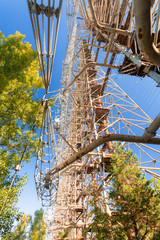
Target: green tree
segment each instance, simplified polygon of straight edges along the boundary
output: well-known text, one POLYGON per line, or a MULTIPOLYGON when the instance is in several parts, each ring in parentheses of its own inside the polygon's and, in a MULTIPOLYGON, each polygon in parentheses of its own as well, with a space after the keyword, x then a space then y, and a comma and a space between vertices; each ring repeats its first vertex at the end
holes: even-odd
POLYGON ((44 212, 42 208, 41 210, 35 212, 34 220, 32 222, 29 235, 29 239, 32 240, 45 240, 46 228, 43 217, 44 212))
MULTIPOLYGON (((24 36, 17 32, 16 34, 6 37, 0 32, 0 107, 0 181, 0 212, 5 201, 14 172, 16 166, 20 160, 23 152, 27 145, 27 150, 24 155, 23 161, 29 161, 35 154, 38 141, 36 135, 36 131, 34 131, 31 137, 31 130, 33 127, 40 105, 40 101, 36 95, 37 90, 42 87, 42 81, 39 75, 39 66, 36 53, 28 42, 23 42, 24 36)), ((15 219, 19 219, 20 215, 16 207, 17 200, 23 185, 26 183, 26 176, 21 177, 17 176, 10 192, 0 217, 0 237, 10 232, 15 219)))
POLYGON ((24 213, 23 216, 22 216, 19 224, 17 224, 17 225, 14 230, 14 231, 10 236, 10 240, 26 240, 27 238, 27 227, 30 222, 30 217, 27 217, 24 213))
POLYGON ((86 221, 91 222, 93 222, 85 229, 84 234, 86 234, 91 231, 92 233, 92 239, 103 240, 109 239, 113 240, 112 232, 111 223, 110 219, 106 212, 102 210, 103 206, 103 201, 102 194, 100 193, 98 184, 96 180, 95 178, 90 184, 88 188, 87 187, 86 195, 88 199, 88 206, 89 204, 88 210, 89 210, 86 221), (101 204, 101 208, 100 206, 99 204, 101 204))
POLYGON ((153 186, 153 180, 147 180, 138 167, 138 161, 137 156, 133 155, 132 151, 126 151, 122 148, 117 145, 114 149, 114 153, 112 154, 112 158, 109 170, 108 171, 112 178, 110 185, 111 187, 108 198, 111 206, 112 206, 112 215, 108 216, 104 211, 95 204, 94 200, 98 193, 98 187, 96 184, 93 189, 94 189, 94 194, 92 194, 92 198, 91 202, 93 211, 92 212, 93 222, 90 227, 95 233, 96 239, 114 239, 118 240, 125 239, 131 240, 135 239, 140 240, 158 239, 160 231, 160 193, 153 186))
POLYGON ((45 240, 46 228, 43 218, 44 211, 42 209, 38 210, 34 213, 34 217, 33 221, 31 216, 26 216, 24 213, 18 223, 14 228, 14 229, 11 234, 6 234, 5 239, 16 240, 45 240))
POLYGON ((110 173, 113 177, 112 182, 113 187, 110 193, 110 199, 115 203, 115 215, 116 215, 113 219, 113 224, 117 225, 116 232, 117 234, 123 232, 125 233, 128 239, 153 239, 156 232, 160 230, 160 193, 153 186, 153 180, 147 180, 138 167, 138 158, 130 151, 126 151, 122 148, 117 147, 113 155, 111 164, 110 173))
POLYGON ((58 239, 61 239, 62 240, 67 238, 69 233, 69 229, 68 228, 62 231, 58 234, 58 239))

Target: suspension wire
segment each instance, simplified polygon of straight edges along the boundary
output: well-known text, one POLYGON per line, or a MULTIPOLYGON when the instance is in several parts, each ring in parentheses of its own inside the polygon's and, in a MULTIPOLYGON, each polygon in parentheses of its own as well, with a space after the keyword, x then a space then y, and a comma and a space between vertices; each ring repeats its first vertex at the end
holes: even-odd
MULTIPOLYGON (((15 179, 17 175, 18 171, 20 171, 22 161, 25 154, 27 150, 28 145, 27 144, 24 148, 24 149, 18 164, 17 165, 15 169, 15 172, 13 176, 12 181, 8 190, 7 194, 5 198, 2 206, 0 211, 0 215, 1 215, 4 209, 6 202, 8 198, 8 196, 10 192, 13 185, 15 179)), ((31 131, 30 136, 31 137, 35 128, 41 112, 42 112, 43 107, 44 109, 44 104, 46 93, 45 93, 42 98, 41 101, 41 106, 38 113, 34 124, 31 131)))

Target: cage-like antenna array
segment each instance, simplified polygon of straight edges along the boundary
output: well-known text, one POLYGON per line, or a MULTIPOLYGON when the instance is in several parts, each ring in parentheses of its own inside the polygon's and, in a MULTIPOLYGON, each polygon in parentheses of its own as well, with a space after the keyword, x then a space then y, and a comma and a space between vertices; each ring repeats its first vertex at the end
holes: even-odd
MULTIPOLYGON (((134 1, 129 0, 101 1, 94 0, 86 2, 81 0, 78 19, 84 19, 79 23, 76 32, 76 16, 77 2, 73 1, 69 1, 67 13, 69 18, 68 25, 68 29, 73 27, 72 33, 68 32, 70 40, 64 64, 64 70, 62 76, 62 86, 54 104, 53 116, 53 123, 48 116, 50 116, 48 105, 46 103, 41 133, 39 152, 37 161, 35 177, 39 196, 49 204, 54 203, 54 222, 48 229, 51 239, 58 239, 59 232, 66 229, 69 229, 68 235, 69 239, 82 239, 85 228, 88 227, 92 219, 87 218, 89 212, 88 199, 86 195, 86 188, 92 183, 96 181, 99 187, 100 198, 99 205, 108 215, 112 214, 107 198, 107 192, 109 180, 107 169, 110 164, 113 145, 113 141, 119 141, 121 145, 128 149, 132 149, 138 156, 140 163, 140 168, 155 177, 160 178, 159 174, 155 171, 160 171, 159 164, 160 161, 159 156, 160 152, 156 144, 160 144, 159 132, 160 120, 159 113, 153 122, 143 110, 117 85, 111 75, 120 74, 127 76, 143 77, 148 76, 160 84, 160 75, 159 68, 153 64, 139 46, 140 36, 135 34, 135 30, 137 23, 134 17, 134 1), (46 168, 45 152, 48 147, 48 143, 50 147, 54 142, 54 150, 50 162, 53 162, 53 167, 46 168), (45 135, 49 135, 52 131, 51 137, 53 140, 44 145, 45 139, 45 135), (60 173, 59 185, 58 183, 58 174, 60 173), (46 128, 44 122, 50 126, 46 128)), ((42 53, 41 42, 38 27, 40 23, 36 20, 34 35, 39 37, 37 50, 41 53, 40 65, 46 64, 44 68, 41 67, 45 88, 47 93, 50 81, 47 76, 51 76, 51 72, 43 73, 48 69, 52 70, 52 64, 54 56, 54 50, 51 60, 48 54, 42 53)), ((47 17, 47 24, 48 34, 50 24, 48 15, 52 9, 54 15, 61 7, 51 8, 55 5, 50 6, 50 1, 47 9, 41 4, 36 5, 36 0, 33 2, 28 1, 32 23, 35 19, 39 19, 38 14, 42 14, 42 29, 44 29, 43 19, 44 15, 47 17)), ((158 24, 159 20, 160 1, 156 0, 152 8, 152 11, 153 41, 157 49, 160 36, 158 24)), ((86 239, 92 239, 91 231, 86 237, 86 239)))
POLYGON ((55 138, 54 134, 53 123, 51 113, 51 109, 48 104, 48 101, 45 101, 45 105, 43 115, 41 131, 40 136, 38 152, 36 165, 35 172, 35 179, 37 192, 38 196, 41 200, 42 206, 49 206, 55 203, 56 201, 58 185, 59 180, 59 176, 58 174, 53 177, 52 176, 49 180, 45 178, 46 173, 52 169, 54 166, 55 168, 57 164, 55 156, 55 138))
POLYGON ((46 92, 47 94, 51 80, 52 71, 55 54, 56 47, 60 21, 62 4, 62 0, 58 2, 47 0, 48 4, 46 6, 46 1, 28 0, 27 0, 33 32, 37 50, 38 54, 41 71, 42 77, 46 92))

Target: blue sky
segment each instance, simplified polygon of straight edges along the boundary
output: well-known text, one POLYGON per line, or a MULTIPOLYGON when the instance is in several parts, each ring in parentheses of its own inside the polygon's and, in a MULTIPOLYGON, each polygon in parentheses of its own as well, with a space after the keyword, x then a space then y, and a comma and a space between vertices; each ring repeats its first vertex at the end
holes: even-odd
MULTIPOLYGON (((138 78, 126 76, 125 78, 120 76, 113 76, 116 82, 132 99, 153 119, 158 115, 160 108, 160 88, 155 87, 157 84, 152 80, 146 77, 145 79, 138 78)), ((25 41, 29 41, 33 46, 34 50, 35 47, 33 35, 29 16, 27 4, 27 0, 13 0, 15 1, 7 0, 1 0, 0 28, 6 37, 10 34, 14 34, 17 30, 18 31, 26 36, 25 41)), ((23 211, 27 214, 33 214, 35 210, 39 209, 41 206, 37 199, 34 181, 34 169, 36 158, 32 159, 30 164, 26 165, 21 171, 22 174, 27 173, 29 181, 27 185, 25 186, 19 201, 18 205, 21 211, 23 211)), ((64 58, 65 54, 66 44, 67 40, 66 25, 66 18, 64 2, 63 2, 61 23, 60 24, 60 28, 57 47, 52 77, 51 86, 51 90, 55 90, 58 89, 60 79, 61 75, 62 62, 64 58)))
MULTIPOLYGON (((1 7, 0 22, 0 29, 6 37, 7 35, 13 34, 18 31, 26 36, 24 39, 32 44, 34 49, 36 49, 35 46, 32 30, 27 4, 27 0, 13 0, 15 1, 7 0, 1 0, 0 9, 1 7)), ((34 211, 35 211, 41 207, 40 203, 37 199, 37 197, 34 180, 34 170, 35 166, 36 158, 32 158, 30 164, 25 164, 25 167, 21 169, 21 174, 28 174, 28 184, 24 188, 18 203, 18 206, 22 212, 33 215, 34 211)), ((64 58, 67 40, 66 23, 66 18, 65 9, 66 9, 64 5, 65 1, 64 0, 62 10, 62 15, 60 24, 60 28, 57 46, 54 66, 53 67, 51 86, 50 90, 58 89, 59 85, 59 82, 61 75, 62 62, 64 58)))

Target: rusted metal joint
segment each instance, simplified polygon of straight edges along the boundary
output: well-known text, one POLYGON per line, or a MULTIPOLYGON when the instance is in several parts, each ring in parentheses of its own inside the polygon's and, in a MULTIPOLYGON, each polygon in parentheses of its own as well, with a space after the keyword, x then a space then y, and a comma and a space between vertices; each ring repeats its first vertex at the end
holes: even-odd
POLYGON ((151 138, 155 136, 156 136, 156 132, 150 132, 149 133, 148 128, 146 128, 143 136, 145 137, 143 138, 147 141, 146 142, 151 138))
POLYGON ((30 6, 31 13, 37 13, 37 15, 40 15, 41 13, 46 15, 47 17, 51 16, 50 17, 55 15, 57 19, 59 12, 59 8, 55 9, 54 7, 50 7, 43 5, 45 4, 40 4, 36 3, 36 4, 32 1, 30 1, 29 8, 30 6))

